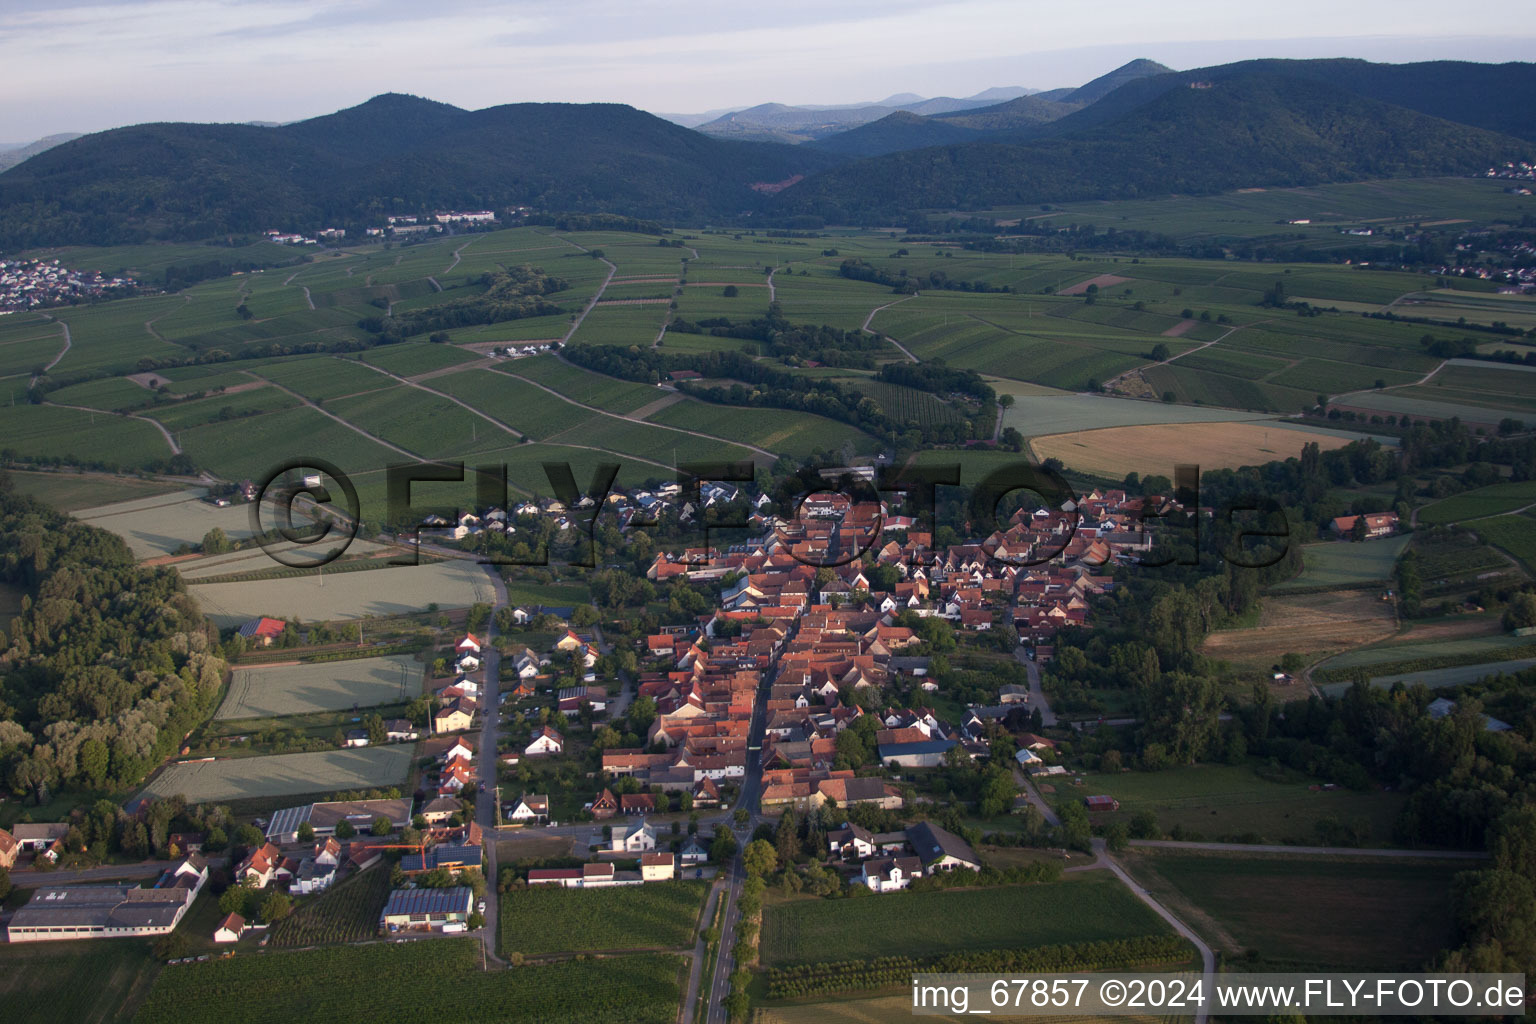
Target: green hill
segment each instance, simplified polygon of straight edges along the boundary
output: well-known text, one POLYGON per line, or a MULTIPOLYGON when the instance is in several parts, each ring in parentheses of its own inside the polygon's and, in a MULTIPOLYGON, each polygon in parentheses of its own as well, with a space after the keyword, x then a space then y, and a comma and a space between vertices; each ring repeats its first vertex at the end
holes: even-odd
MULTIPOLYGON (((781 193, 775 213, 817 215, 832 223, 887 219, 918 208, 962 208, 1178 193, 1201 194, 1252 186, 1293 186, 1370 178, 1476 173, 1496 161, 1529 157, 1534 147, 1518 139, 1418 113, 1306 79, 1251 72, 1166 90, 1112 119, 1066 132, 1065 125, 1097 109, 1097 104, 1056 123, 1061 135, 1011 144, 987 142, 915 150, 871 158, 826 171, 781 193)), ((1100 103, 1116 101, 1122 94, 1173 76, 1160 76, 1124 85, 1100 103)))
POLYGON ((470 111, 409 96, 383 95, 349 110, 281 127, 165 123, 141 125, 88 135, 49 150, 0 175, 0 248, 73 243, 109 244, 159 239, 189 239, 270 229, 307 230, 330 224, 375 223, 389 212, 417 212, 436 208, 528 205, 544 210, 611 211, 670 220, 737 214, 757 201, 750 183, 778 181, 831 166, 838 158, 806 148, 715 140, 624 105, 514 104, 470 111))

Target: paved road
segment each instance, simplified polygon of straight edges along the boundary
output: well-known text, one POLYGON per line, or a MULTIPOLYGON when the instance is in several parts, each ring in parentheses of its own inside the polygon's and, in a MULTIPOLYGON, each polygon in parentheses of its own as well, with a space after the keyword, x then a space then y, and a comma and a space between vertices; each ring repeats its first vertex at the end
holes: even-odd
POLYGON ((1041 712, 1042 725, 1047 726, 1056 725, 1057 718, 1050 706, 1042 688, 1040 671, 1037 662, 1029 658, 1021 647, 1014 649, 1014 656, 1025 668, 1028 676, 1030 691, 1030 709, 1038 708, 1041 712))
POLYGON ((1338 847, 1241 844, 1160 840, 1129 840, 1130 846, 1222 852, 1285 854, 1423 859, 1483 860, 1488 858, 1488 853, 1479 851, 1447 850, 1342 848, 1338 847))
POLYGON ((736 930, 740 919, 739 902, 746 876, 740 852, 760 816, 759 809, 762 781, 761 749, 765 733, 767 697, 770 691, 772 672, 768 671, 762 674, 749 732, 747 760, 744 779, 734 809, 745 809, 749 814, 748 823, 735 829, 738 841, 738 853, 724 873, 726 881, 723 897, 726 901, 721 930, 721 946, 713 976, 710 982, 708 1003, 703 1024, 726 1024, 727 1016, 724 1001, 730 991, 730 976, 736 967, 731 952, 736 940, 736 930))
POLYGON ((1046 802, 1034 784, 1016 761, 1013 766, 1014 776, 1030 803, 1036 807, 1050 825, 1059 827, 1061 823, 1059 817, 1052 807, 1046 802))
MULTIPOLYGON (((498 819, 496 774, 500 719, 499 706, 499 653, 493 645, 495 633, 495 612, 509 604, 507 590, 496 566, 487 565, 482 567, 490 578, 496 597, 490 619, 484 632, 483 657, 484 684, 482 694, 482 728, 478 753, 480 777, 485 787, 476 798, 476 820, 493 836, 498 819)), ((481 934, 487 960, 501 963, 495 953, 499 908, 496 893, 496 841, 490 836, 484 846, 484 874, 486 881, 486 899, 485 924, 481 934)))
POLYGON ((695 1010, 705 962, 707 958, 707 944, 702 934, 713 920, 720 895, 724 890, 723 886, 717 883, 712 886, 708 895, 702 920, 706 927, 700 930, 700 936, 696 941, 692 956, 689 979, 683 1000, 679 1007, 678 1024, 688 1024, 692 1021, 695 1010))

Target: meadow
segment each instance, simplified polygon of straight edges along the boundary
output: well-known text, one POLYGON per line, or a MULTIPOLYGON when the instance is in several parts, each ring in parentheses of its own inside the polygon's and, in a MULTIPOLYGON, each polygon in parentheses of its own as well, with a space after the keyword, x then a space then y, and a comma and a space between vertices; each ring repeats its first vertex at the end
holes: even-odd
POLYGON ((1102 428, 1175 423, 1226 422, 1263 419, 1263 415, 1132 400, 1099 395, 1059 394, 1017 394, 1013 406, 1004 412, 1003 426, 1017 428, 1026 438, 1102 428))
POLYGON ((189 803, 226 801, 325 792, 370 789, 404 783, 413 761, 413 745, 398 745, 315 752, 232 758, 201 762, 176 762, 162 769, 144 789, 142 796, 162 799, 181 794, 189 803))
POLYGON ((811 899, 767 903, 764 908, 760 957, 765 966, 781 966, 835 959, 858 959, 892 955, 933 956, 943 953, 994 948, 1014 948, 1126 938, 1165 933, 1168 926, 1110 875, 1094 871, 1067 881, 1027 886, 891 893, 868 899, 834 901, 811 899))
POLYGON ((1502 515, 1536 504, 1536 480, 1493 484, 1432 502, 1418 510, 1418 522, 1430 525, 1442 524, 1502 515))
POLYGON ((482 972, 480 942, 468 939, 329 947, 313 950, 278 951, 163 969, 133 1024, 218 1024, 227 1019, 229 1006, 258 1006, 274 1019, 297 1024, 361 1024, 379 1019, 381 1011, 402 1024, 427 1024, 440 1019, 446 1006, 472 1007, 469 1019, 486 1024, 673 1024, 678 1013, 680 960, 658 955, 561 962, 482 972))
POLYGON ((1406 534, 1358 543, 1346 541, 1330 541, 1304 545, 1302 551, 1304 566, 1302 573, 1289 580, 1278 583, 1272 589, 1278 591, 1306 587, 1334 587, 1388 580, 1392 575, 1395 564, 1411 540, 1406 534))
POLYGON ((1081 787, 1057 785, 1059 797, 1076 800, 1088 795, 1105 794, 1120 800, 1120 811, 1094 815, 1095 819, 1128 821, 1139 812, 1150 810, 1156 815, 1159 827, 1166 833, 1177 827, 1212 841, 1262 841, 1272 843, 1317 843, 1317 822, 1333 820, 1357 827, 1365 845, 1391 846, 1392 827, 1403 800, 1398 794, 1342 790, 1311 790, 1316 781, 1296 773, 1286 773, 1280 782, 1263 777, 1250 765, 1198 764, 1155 773, 1137 772, 1103 773, 1086 776, 1081 787))
POLYGON ((587 890, 538 885, 501 894, 498 945, 503 954, 692 948, 695 930, 707 891, 706 885, 688 880, 587 890), (552 919, 560 922, 556 929, 549 926, 552 919))
POLYGON ((1140 847, 1126 861, 1130 870, 1158 899, 1169 899, 1172 908, 1215 947, 1231 956, 1252 949, 1268 960, 1338 970, 1418 970, 1454 940, 1449 882, 1456 873, 1467 869, 1466 863, 1442 864, 1406 861, 1332 860, 1300 856, 1207 855, 1161 851, 1149 853, 1140 847))
POLYGON ((181 489, 179 485, 148 479, 66 471, 52 472, 36 472, 21 470, 9 470, 15 492, 34 497, 60 510, 69 512, 98 507, 106 504, 174 493, 181 489))
POLYGON ((300 664, 236 669, 223 702, 215 715, 215 720, 248 719, 304 714, 320 711, 337 711, 412 700, 421 693, 422 667, 413 657, 401 656, 309 664, 300 664))

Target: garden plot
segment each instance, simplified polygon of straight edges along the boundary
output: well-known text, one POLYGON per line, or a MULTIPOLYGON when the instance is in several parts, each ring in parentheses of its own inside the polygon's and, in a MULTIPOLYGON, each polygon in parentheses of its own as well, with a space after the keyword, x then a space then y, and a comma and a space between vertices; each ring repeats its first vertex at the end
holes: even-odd
POLYGON ((74 514, 76 518, 115 533, 122 537, 136 556, 142 559, 169 554, 184 544, 197 545, 212 528, 221 528, 233 541, 251 536, 247 506, 216 507, 201 500, 199 491, 183 491, 177 493, 143 498, 85 509, 74 514))
POLYGON ((201 584, 191 591, 203 610, 223 629, 265 615, 275 617, 296 617, 305 621, 325 621, 422 612, 430 603, 449 608, 496 600, 486 569, 472 561, 463 560, 326 575, 308 575, 277 579, 201 584))
POLYGON ((224 720, 286 716, 328 711, 340 711, 412 700, 422 692, 423 667, 411 656, 393 657, 236 669, 224 701, 214 718, 224 720))
POLYGON ((214 802, 376 788, 405 782, 415 753, 411 743, 376 747, 174 763, 158 774, 146 788, 141 797, 163 799, 180 794, 190 803, 214 802))

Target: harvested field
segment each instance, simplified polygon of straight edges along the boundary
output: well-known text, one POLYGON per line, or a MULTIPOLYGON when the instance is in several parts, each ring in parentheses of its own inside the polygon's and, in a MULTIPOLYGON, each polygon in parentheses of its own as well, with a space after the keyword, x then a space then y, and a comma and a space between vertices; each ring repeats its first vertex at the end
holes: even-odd
POLYGON ((141 795, 161 799, 180 794, 190 803, 212 802, 347 790, 360 790, 400 784, 407 778, 413 758, 414 744, 400 744, 391 746, 174 763, 158 774, 141 795))
POLYGON ((1259 626, 1211 633, 1200 650, 1208 656, 1235 662, 1272 664, 1289 652, 1318 657, 1378 641, 1392 634, 1397 628, 1392 606, 1372 591, 1348 591, 1331 593, 1268 597, 1263 600, 1259 626))
POLYGON ((251 536, 247 506, 216 507, 200 500, 202 491, 182 491, 174 494, 148 497, 77 511, 75 517, 90 524, 116 533, 123 538, 136 556, 142 559, 170 553, 183 544, 198 545, 206 533, 215 527, 222 528, 231 539, 237 540, 251 536))
POLYGON ((204 611, 223 629, 262 615, 277 617, 296 616, 304 621, 331 620, 390 615, 419 611, 434 603, 446 608, 464 607, 474 603, 495 601, 485 567, 466 560, 387 568, 323 576, 311 575, 283 578, 195 585, 192 592, 204 611))
POLYGON ((1198 325, 1199 321, 1192 319, 1183 319, 1177 324, 1161 332, 1162 336, 1171 337, 1178 337, 1182 336, 1194 327, 1198 325))
POLYGON ((1039 458, 1056 457, 1073 469, 1117 478, 1133 471, 1141 473, 1167 473, 1174 462, 1193 462, 1205 470, 1253 465, 1299 456, 1304 445, 1316 442, 1323 451, 1343 447, 1351 440, 1343 434, 1272 429, 1266 423, 1159 424, 1086 430, 1035 438, 1031 443, 1039 458))
POLYGON ((1057 294, 1065 296, 1072 296, 1084 294, 1090 285, 1095 285, 1102 289, 1110 287, 1130 281, 1130 278, 1112 274, 1102 274, 1058 290, 1057 294))
POLYGON ((219 720, 271 717, 351 709, 413 699, 421 694, 423 667, 411 656, 399 656, 334 662, 236 669, 225 700, 214 717, 219 720))
MULTIPOLYGON (((1061 392, 1026 394, 1007 388, 999 389, 1015 394, 1015 404, 1003 413, 1003 426, 1017 428, 1026 438, 1105 428, 1153 424, 1224 422, 1267 419, 1265 414, 1214 408, 1200 408, 1090 394, 1065 394, 1061 392)), ((1170 462, 1183 460, 1170 458, 1170 462)))

